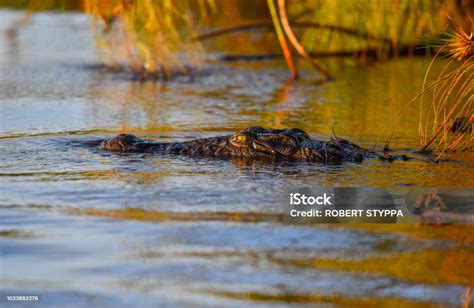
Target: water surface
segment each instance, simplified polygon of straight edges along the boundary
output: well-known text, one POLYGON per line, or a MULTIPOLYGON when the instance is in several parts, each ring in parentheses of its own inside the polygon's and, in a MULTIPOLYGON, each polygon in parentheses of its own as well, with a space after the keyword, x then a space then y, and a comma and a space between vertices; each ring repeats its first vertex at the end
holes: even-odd
MULTIPOLYGON (((286 163, 271 165, 263 163, 144 155, 121 155, 109 153, 83 144, 123 132, 131 132, 143 137, 168 141, 227 134, 251 125, 302 128, 315 138, 329 138, 333 133, 366 146, 373 146, 381 131, 392 117, 420 89, 429 59, 403 59, 362 67, 344 59, 328 62, 337 82, 323 83, 311 68, 303 69, 302 80, 292 82, 283 62, 213 63, 193 77, 180 77, 166 83, 154 81, 139 82, 123 74, 115 74, 99 67, 86 19, 82 14, 36 14, 16 37, 0 36, 0 291, 2 295, 21 294, 40 295, 44 307, 71 305, 123 306, 141 304, 146 306, 183 304, 253 306, 321 303, 331 305, 460 305, 467 289, 474 285, 472 228, 465 226, 294 226, 282 224, 277 197, 289 188, 305 186, 354 186, 387 187, 402 197, 410 187, 473 187, 473 159, 470 153, 450 154, 450 161, 437 164, 421 161, 387 163, 375 161, 337 166, 286 163)), ((417 110, 412 110, 401 124, 392 146, 400 151, 417 148, 417 110)), ((5 29, 22 12, 0 11, 0 29, 5 29)))

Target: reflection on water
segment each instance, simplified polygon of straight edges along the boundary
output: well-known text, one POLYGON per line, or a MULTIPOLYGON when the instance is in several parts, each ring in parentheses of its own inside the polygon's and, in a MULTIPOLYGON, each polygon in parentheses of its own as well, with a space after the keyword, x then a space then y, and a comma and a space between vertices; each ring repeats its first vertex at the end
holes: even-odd
MULTIPOLYGON (((396 225, 314 226, 289 226, 281 223, 279 197, 290 188, 308 185, 389 187, 402 197, 410 186, 473 187, 473 159, 471 153, 450 154, 450 162, 436 164, 421 160, 390 163, 375 161, 338 166, 286 163, 272 164, 257 162, 146 155, 120 155, 98 150, 95 146, 98 140, 120 132, 132 132, 144 137, 167 141, 226 134, 250 125, 274 127, 298 126, 317 138, 329 138, 333 133, 366 146, 372 145, 387 122, 420 88, 429 59, 405 59, 362 68, 341 60, 327 63, 337 77, 337 82, 321 84, 314 70, 303 71, 303 80, 290 81, 284 63, 267 62, 257 63, 212 64, 196 76, 178 78, 168 83, 135 81, 123 74, 114 74, 97 66, 86 18, 78 14, 40 14, 34 16, 13 41, 0 36, 0 276, 1 294, 40 294, 42 306, 63 306, 73 298, 80 304, 121 306, 140 303, 147 306, 197 303, 201 305, 253 305, 326 303, 337 305, 458 305, 473 284, 473 227, 396 225)), ((393 146, 401 151, 417 147, 417 109, 402 123, 393 146)), ((18 16, 18 12, 0 11, 0 31, 18 16)))

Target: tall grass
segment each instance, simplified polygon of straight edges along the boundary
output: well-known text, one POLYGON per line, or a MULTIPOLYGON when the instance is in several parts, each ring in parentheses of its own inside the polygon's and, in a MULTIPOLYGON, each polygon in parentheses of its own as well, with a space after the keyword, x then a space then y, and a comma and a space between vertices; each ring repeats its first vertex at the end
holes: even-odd
POLYGON ((432 1, 420 0, 394 0, 390 1, 370 0, 355 0, 351 1, 341 0, 326 1, 322 0, 289 1, 289 12, 296 22, 318 22, 325 25, 336 25, 343 29, 354 30, 362 35, 350 35, 343 31, 336 31, 313 28, 308 28, 302 32, 302 42, 310 51, 350 51, 374 49, 381 58, 388 55, 390 50, 395 57, 400 47, 405 46, 413 48, 418 44, 418 37, 438 34, 446 22, 446 13, 457 17, 462 14, 455 0, 432 1))
MULTIPOLYGON (((94 17, 93 28, 99 52, 105 64, 118 68, 126 69, 146 77, 150 75, 167 77, 176 71, 187 73, 190 67, 201 67, 205 53, 202 43, 192 38, 201 37, 204 28, 218 21, 223 25, 232 27, 237 30, 252 30, 256 27, 276 31, 275 41, 287 46, 284 50, 287 61, 291 46, 304 59, 309 61, 319 71, 328 78, 328 73, 322 65, 310 56, 311 53, 337 54, 352 52, 360 56, 369 50, 376 52, 379 57, 396 56, 402 48, 414 49, 418 37, 439 33, 441 27, 446 21, 446 12, 456 17, 464 14, 460 8, 460 2, 456 0, 429 1, 425 0, 394 0, 390 1, 370 0, 271 0, 264 1, 246 0, 228 0, 224 1, 208 0, 111 0, 107 1, 95 0, 22 0, 18 1, 0 0, 0 3, 11 3, 15 6, 28 6, 32 11, 48 8, 81 8, 94 17), (242 17, 248 12, 258 21, 255 25, 241 25, 242 19, 222 18, 229 11, 240 11, 235 16, 242 17)), ((268 51, 268 44, 262 44, 262 49, 268 51)), ((293 76, 297 76, 296 68, 292 68, 293 76)), ((225 30, 221 34, 233 32, 225 30)), ((267 38, 261 41, 269 42, 267 38)))
MULTIPOLYGON (((200 67, 204 58, 204 50, 199 41, 191 38, 200 36, 204 22, 211 23, 232 6, 236 6, 241 10, 257 11, 256 15, 260 17, 258 26, 273 25, 293 76, 298 76, 289 52, 291 47, 325 76, 330 76, 322 65, 308 55, 312 52, 330 52, 375 50, 379 56, 396 55, 400 48, 408 46, 414 48, 418 36, 437 34, 446 20, 446 13, 460 15, 456 0, 431 1, 421 0, 395 0, 391 1, 369 0, 303 0, 299 1, 267 0, 267 7, 253 1, 248 1, 182 0, 178 1, 166 0, 155 1, 149 0, 114 0, 110 1, 90 0, 83 0, 85 11, 95 17, 94 30, 100 51, 106 64, 111 66, 129 69, 144 76, 160 74, 165 77, 177 70, 186 74, 188 67, 200 67), (266 18, 269 24, 262 23, 266 18)), ((233 19, 225 21, 237 29, 242 29, 233 19)), ((248 25, 244 29, 252 30, 248 25)))
POLYGON ((472 144, 473 138, 472 129, 474 118, 474 58, 472 54, 474 43, 473 33, 468 34, 451 19, 448 28, 440 37, 426 39, 425 44, 429 47, 438 47, 438 51, 427 70, 421 92, 404 106, 388 126, 388 136, 386 142, 386 148, 393 137, 397 125, 403 118, 404 112, 418 103, 419 111, 419 124, 418 131, 422 151, 433 151, 438 153, 438 158, 447 151, 466 150, 472 150, 472 144), (428 83, 433 63, 438 59, 440 54, 444 54, 447 62, 441 71, 432 82, 428 83), (432 99, 427 101, 427 97, 432 99))
POLYGON ((166 78, 176 71, 186 74, 190 67, 199 67, 203 61, 204 52, 201 44, 190 39, 196 35, 202 21, 215 11, 215 5, 214 0, 182 0, 178 1, 166 0, 155 1, 149 0, 115 0, 111 1, 91 0, 84 0, 85 11, 94 17, 93 30, 102 59, 107 65, 132 71, 138 73, 144 78, 150 75, 157 75, 166 78))

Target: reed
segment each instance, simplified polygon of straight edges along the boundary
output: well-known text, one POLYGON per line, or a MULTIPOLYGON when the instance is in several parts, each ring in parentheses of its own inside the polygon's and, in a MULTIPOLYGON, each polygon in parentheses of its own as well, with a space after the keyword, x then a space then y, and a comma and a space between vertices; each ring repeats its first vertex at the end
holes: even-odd
POLYGON ((418 44, 418 37, 438 35, 447 21, 446 14, 458 17, 464 14, 455 0, 432 1, 418 0, 398 0, 388 1, 370 0, 358 1, 334 0, 330 1, 318 0, 290 1, 288 9, 290 17, 299 22, 311 22, 318 21, 325 25, 336 25, 343 29, 351 30, 363 35, 353 36, 344 31, 335 31, 327 29, 308 28, 301 32, 302 44, 309 50, 313 52, 350 51, 376 50, 378 57, 385 58, 389 56, 396 56, 402 46, 414 49, 418 44))
MULTIPOLYGON (((26 7, 33 11, 56 8, 68 8, 83 9, 93 17, 93 31, 102 60, 108 66, 133 72, 144 78, 151 76, 168 77, 175 72, 188 73, 190 68, 198 68, 203 64, 205 52, 200 40, 237 31, 248 31, 261 28, 275 32, 282 48, 294 76, 298 75, 295 64, 291 58, 291 46, 301 58, 308 61, 323 75, 330 80, 330 76, 323 65, 309 55, 314 54, 353 54, 360 57, 375 53, 379 59, 398 55, 400 49, 413 50, 418 43, 417 37, 439 34, 440 26, 446 22, 446 13, 456 16, 465 15, 457 0, 428 1, 424 0, 395 0, 391 1, 369 0, 303 0, 299 1, 269 0, 262 2, 251 0, 182 0, 178 1, 166 0, 155 1, 151 0, 22 0, 18 1, 0 0, 18 7, 26 7), (231 27, 224 30, 203 35, 203 30, 212 28, 217 24, 231 27), (254 23, 242 26, 242 17, 247 11, 252 13, 254 23), (232 18, 226 18, 228 12, 235 12, 232 18)), ((274 52, 268 44, 262 44, 262 50, 274 52)), ((261 40, 268 43, 268 36, 261 40)), ((238 52, 238 46, 231 46, 238 52)), ((453 43, 458 39, 453 37, 453 43)))
POLYGON ((187 74, 190 68, 195 68, 200 66, 204 58, 204 52, 201 44, 190 39, 196 35, 202 21, 215 11, 215 5, 214 0, 201 0, 197 1, 187 0, 178 1, 164 0, 157 1, 147 0, 115 0, 111 1, 91 0, 84 0, 84 8, 86 12, 94 17, 92 29, 97 42, 98 49, 104 62, 109 66, 134 72, 145 78, 151 75, 167 78, 176 71, 187 74))
MULTIPOLYGON (((383 2, 376 0, 356 1, 334 0, 330 1, 316 0, 293 1, 275 0, 267 0, 267 10, 251 1, 239 1, 214 2, 216 0, 184 0, 180 1, 124 0, 101 1, 97 0, 84 0, 84 10, 95 18, 93 29, 103 61, 110 66, 138 73, 145 78, 150 75, 167 78, 176 71, 186 74, 190 68, 200 67, 203 63, 205 52, 200 40, 195 38, 202 37, 203 24, 212 24, 224 12, 230 9, 246 10, 250 8, 257 8, 260 21, 269 18, 291 71, 294 78, 298 76, 295 64, 291 56, 291 46, 304 59, 308 61, 327 78, 331 76, 319 62, 309 56, 310 53, 352 51, 362 55, 364 50, 376 51, 379 56, 397 55, 401 46, 414 48, 417 42, 415 37, 437 33, 440 24, 444 22, 446 13, 459 14, 456 0, 431 1, 419 0, 398 0, 383 2), (292 30, 293 25, 302 30, 297 32, 292 30)), ((236 29, 242 29, 237 24, 236 29)))
POLYGON ((469 35, 451 19, 449 19, 449 24, 447 29, 440 37, 424 39, 426 47, 439 48, 427 70, 421 91, 401 109, 388 126, 388 134, 385 144, 387 148, 395 133, 397 124, 402 120, 406 110, 418 104, 419 112, 419 120, 418 130, 422 152, 437 152, 438 158, 447 151, 459 151, 472 150, 472 144, 473 138, 472 129, 474 117, 473 111, 474 93, 474 57, 472 53, 474 42, 472 31, 469 35), (434 62, 438 59, 443 54, 447 63, 433 81, 428 83, 434 62))

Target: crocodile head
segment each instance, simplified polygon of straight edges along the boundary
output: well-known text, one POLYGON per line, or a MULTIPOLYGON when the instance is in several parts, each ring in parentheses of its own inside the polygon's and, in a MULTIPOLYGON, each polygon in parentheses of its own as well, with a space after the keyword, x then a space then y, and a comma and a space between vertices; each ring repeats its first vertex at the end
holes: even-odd
POLYGON ((113 138, 104 140, 101 144, 100 146, 101 148, 113 151, 124 152, 133 152, 137 150, 136 145, 140 143, 141 139, 140 139, 134 135, 130 134, 121 134, 113 138))
POLYGON ((132 152, 141 153, 154 152, 157 147, 157 143, 155 141, 142 139, 132 134, 120 134, 113 138, 108 139, 101 141, 100 148, 116 152, 125 152, 123 153, 132 152))
POLYGON ((305 140, 311 140, 307 133, 302 130, 294 128, 286 129, 268 129, 258 126, 252 126, 240 131, 235 134, 230 136, 228 140, 227 145, 230 149, 238 154, 246 153, 250 156, 282 156, 289 157, 298 152, 301 142, 305 140))

